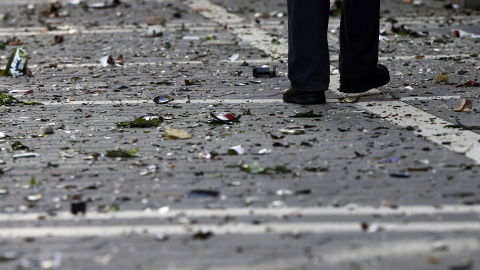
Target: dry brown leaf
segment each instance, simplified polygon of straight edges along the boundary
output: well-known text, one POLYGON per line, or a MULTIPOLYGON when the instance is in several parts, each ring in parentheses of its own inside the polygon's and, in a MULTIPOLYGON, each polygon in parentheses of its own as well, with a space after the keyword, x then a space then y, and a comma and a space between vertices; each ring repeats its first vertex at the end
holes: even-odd
POLYGON ((433 264, 438 264, 440 262, 440 258, 437 256, 432 254, 428 256, 428 261, 433 264))
POLYGON ((192 10, 199 12, 209 11, 209 8, 205 7, 194 7, 192 10))
POLYGON ((177 130, 169 127, 165 127, 165 129, 166 139, 169 140, 186 139, 191 138, 191 136, 188 132, 181 130, 177 130))
POLYGON ((462 103, 459 107, 454 109, 454 111, 459 112, 471 112, 473 107, 473 104, 471 100, 467 99, 463 99, 462 103))
POLYGON ((436 78, 436 82, 439 83, 448 83, 448 75, 444 74, 445 73, 441 73, 437 75, 436 78))
POLYGON ((145 20, 148 26, 149 25, 157 25, 166 26, 166 20, 164 18, 157 16, 150 16, 152 17, 147 17, 145 20))
POLYGON ((265 13, 255 13, 254 16, 255 19, 265 18, 269 18, 270 16, 269 14, 265 13))

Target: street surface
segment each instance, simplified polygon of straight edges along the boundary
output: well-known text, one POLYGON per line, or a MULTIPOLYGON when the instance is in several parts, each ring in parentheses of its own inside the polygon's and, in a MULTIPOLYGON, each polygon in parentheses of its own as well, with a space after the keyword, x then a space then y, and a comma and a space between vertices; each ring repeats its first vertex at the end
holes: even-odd
POLYGON ((480 270, 480 128, 478 112, 479 48, 480 20, 479 11, 451 8, 448 1, 425 0, 418 5, 397 0, 382 0, 380 61, 390 69, 391 81, 387 86, 357 96, 338 93, 339 15, 331 15, 328 35, 332 72, 327 104, 306 106, 282 103, 282 90, 287 89, 287 17, 285 0, 187 0, 183 1, 135 0, 108 1, 103 9, 101 0, 75 1, 61 0, 53 7, 48 0, 0 0, 0 68, 6 67, 11 54, 19 47, 29 54, 28 66, 34 76, 0 77, 1 103, 0 116, 0 269, 149 269, 202 270, 417 269, 480 270), (252 69, 266 65, 277 68, 277 77, 252 77, 252 69), (214 119, 224 111, 240 118, 226 123, 214 119), (472 110, 456 110, 466 98, 472 102, 472 110), (103 66, 100 59, 110 55, 116 64, 103 66), (163 26, 148 27, 152 20, 165 22, 163 26), (153 102, 160 97, 174 100, 164 103, 153 102), (455 37, 453 30, 465 31, 462 37, 455 37), (148 127, 134 127, 140 122, 148 127), (5 102, 9 96, 17 100, 5 102))

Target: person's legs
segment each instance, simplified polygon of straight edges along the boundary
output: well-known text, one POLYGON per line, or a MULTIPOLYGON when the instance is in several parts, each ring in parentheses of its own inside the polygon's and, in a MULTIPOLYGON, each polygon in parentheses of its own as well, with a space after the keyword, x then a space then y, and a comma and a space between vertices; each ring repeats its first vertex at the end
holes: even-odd
POLYGON ((292 86, 295 90, 304 91, 324 91, 328 90, 329 83, 330 67, 327 37, 329 13, 329 0, 288 0, 288 40, 289 44, 288 57, 288 76, 292 86))
POLYGON ((340 36, 340 46, 339 69, 341 75, 352 78, 358 78, 370 75, 376 68, 378 60, 379 26, 380 0, 343 0, 343 6, 341 15, 340 36))
POLYGON ((340 54, 339 61, 340 83, 340 91, 347 93, 360 93, 387 84, 390 79, 388 70, 385 66, 378 64, 379 30, 380 0, 343 0, 343 4, 340 29, 340 54))

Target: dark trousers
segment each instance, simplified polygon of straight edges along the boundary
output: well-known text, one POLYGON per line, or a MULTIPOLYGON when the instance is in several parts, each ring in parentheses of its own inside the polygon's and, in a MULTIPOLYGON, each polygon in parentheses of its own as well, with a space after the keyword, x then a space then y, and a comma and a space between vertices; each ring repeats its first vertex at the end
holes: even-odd
MULTIPOLYGON (((329 55, 327 37, 329 14, 329 0, 287 0, 288 10, 288 37, 289 41, 288 60, 288 76, 293 88, 305 91, 328 91, 330 70, 329 55)), ((360 78, 369 75, 375 71, 378 58, 380 0, 343 0, 343 5, 340 28, 340 46, 339 71, 341 75, 350 78, 360 78)))

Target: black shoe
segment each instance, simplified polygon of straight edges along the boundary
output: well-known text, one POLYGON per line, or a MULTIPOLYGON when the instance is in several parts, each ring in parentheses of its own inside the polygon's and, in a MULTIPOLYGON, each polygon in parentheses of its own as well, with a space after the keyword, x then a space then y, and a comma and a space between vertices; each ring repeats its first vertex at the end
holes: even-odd
POLYGON ((295 89, 291 87, 283 91, 283 101, 289 103, 294 103, 306 105, 311 104, 322 104, 326 102, 325 92, 323 91, 303 91, 295 90, 295 89))
POLYGON ((339 91, 345 93, 362 93, 367 91, 387 84, 390 80, 389 72, 387 68, 383 65, 377 63, 377 68, 373 74, 366 77, 360 78, 347 78, 341 75, 340 76, 340 86, 339 91))

